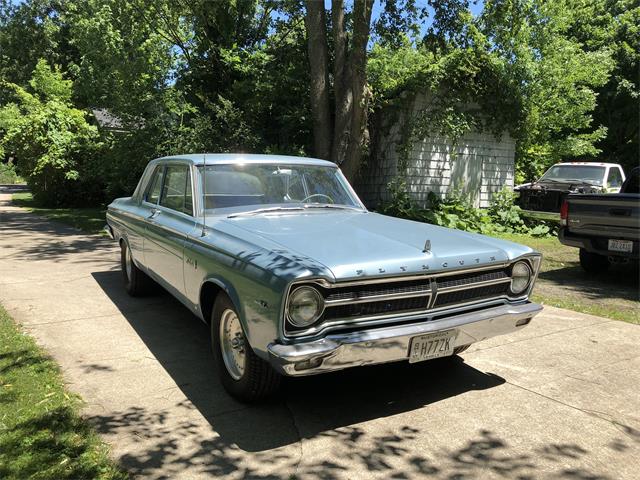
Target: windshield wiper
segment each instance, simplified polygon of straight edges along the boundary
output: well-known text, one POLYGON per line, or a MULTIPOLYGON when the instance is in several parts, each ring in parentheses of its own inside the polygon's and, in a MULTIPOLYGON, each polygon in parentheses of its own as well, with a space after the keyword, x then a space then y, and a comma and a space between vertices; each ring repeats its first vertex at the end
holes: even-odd
POLYGON ((320 208, 335 209, 336 209, 360 210, 357 208, 344 205, 326 204, 305 204, 304 209, 320 208))
POLYGON ((244 212, 240 212, 228 215, 227 218, 233 218, 241 216, 249 216, 272 212, 285 211, 289 211, 304 210, 304 207, 271 207, 269 208, 262 208, 250 211, 244 212))
POLYGON ((360 210, 359 208, 342 205, 328 204, 305 204, 301 206, 289 207, 276 207, 262 208, 245 212, 234 213, 227 216, 227 218, 232 218, 244 216, 251 216, 266 213, 285 211, 298 211, 312 209, 337 209, 360 210))

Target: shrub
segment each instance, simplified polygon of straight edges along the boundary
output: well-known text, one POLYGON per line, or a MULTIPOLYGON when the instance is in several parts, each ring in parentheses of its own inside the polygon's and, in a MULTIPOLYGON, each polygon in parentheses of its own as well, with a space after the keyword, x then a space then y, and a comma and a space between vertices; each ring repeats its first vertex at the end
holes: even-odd
POLYGON ((0 162, 0 184, 5 184, 12 185, 17 183, 21 183, 21 178, 18 176, 14 167, 12 164, 6 164, 0 162))
POLYGON ((82 110, 74 108, 71 103, 72 87, 71 81, 65 80, 57 69, 53 69, 42 59, 34 70, 29 90, 14 84, 4 84, 13 94, 15 101, 0 108, 0 130, 3 134, 0 143, 0 149, 13 154, 18 161, 18 170, 26 179, 37 202, 45 206, 55 206, 96 203, 103 199, 99 176, 84 175, 83 167, 91 161, 96 161, 100 148, 97 128, 88 123, 82 110))
POLYGON ((428 208, 424 208, 416 204, 407 191, 406 180, 397 177, 387 185, 392 199, 381 207, 381 212, 387 215, 435 224, 440 226, 485 234, 500 233, 519 233, 537 236, 547 236, 554 228, 546 222, 523 219, 520 214, 521 210, 515 203, 515 194, 506 188, 494 194, 489 209, 475 208, 467 197, 460 190, 455 190, 443 199, 438 198, 433 192, 428 192, 428 208))

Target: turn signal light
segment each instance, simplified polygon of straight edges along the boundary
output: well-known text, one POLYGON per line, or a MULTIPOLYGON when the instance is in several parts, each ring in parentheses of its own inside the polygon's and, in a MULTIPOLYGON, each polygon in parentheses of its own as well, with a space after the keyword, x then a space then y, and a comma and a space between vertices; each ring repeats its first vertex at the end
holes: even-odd
POLYGON ((560 211, 560 222, 562 226, 567 226, 568 224, 569 212, 569 205, 567 201, 568 200, 564 200, 561 206, 560 211))

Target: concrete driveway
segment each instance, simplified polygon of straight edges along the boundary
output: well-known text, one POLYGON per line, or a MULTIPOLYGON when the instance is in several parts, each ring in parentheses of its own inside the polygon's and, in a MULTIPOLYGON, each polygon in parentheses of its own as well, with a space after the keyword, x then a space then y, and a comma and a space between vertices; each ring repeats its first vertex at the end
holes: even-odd
POLYGON ((437 361, 414 365, 400 364, 363 368, 330 375, 286 381, 281 398, 267 405, 249 407, 231 400, 212 373, 207 328, 166 293, 138 300, 127 297, 122 286, 117 247, 107 238, 86 235, 10 206, 8 188, 0 192, 0 303, 60 362, 70 389, 86 399, 85 414, 112 447, 112 456, 140 478, 213 478, 300 479, 419 478, 450 479, 492 478, 639 479, 640 473, 640 327, 549 307, 525 330, 477 345, 463 355, 464 361, 437 361))

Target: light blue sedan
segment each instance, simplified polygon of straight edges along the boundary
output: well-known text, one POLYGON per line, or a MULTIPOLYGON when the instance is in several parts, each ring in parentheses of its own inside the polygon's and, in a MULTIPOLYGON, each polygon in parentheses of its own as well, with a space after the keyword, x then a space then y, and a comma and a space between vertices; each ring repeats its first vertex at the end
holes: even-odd
POLYGON ((364 365, 398 361, 419 362, 460 353, 475 342, 523 328, 543 307, 528 300, 540 266, 541 256, 528 247, 480 235, 380 215, 367 210, 335 164, 322 160, 281 156, 229 154, 200 154, 161 158, 150 162, 132 196, 115 200, 107 209, 108 232, 119 242, 125 287, 132 296, 142 295, 159 283, 211 327, 212 350, 223 385, 233 396, 244 401, 258 400, 276 391, 282 375, 309 375, 364 365))

